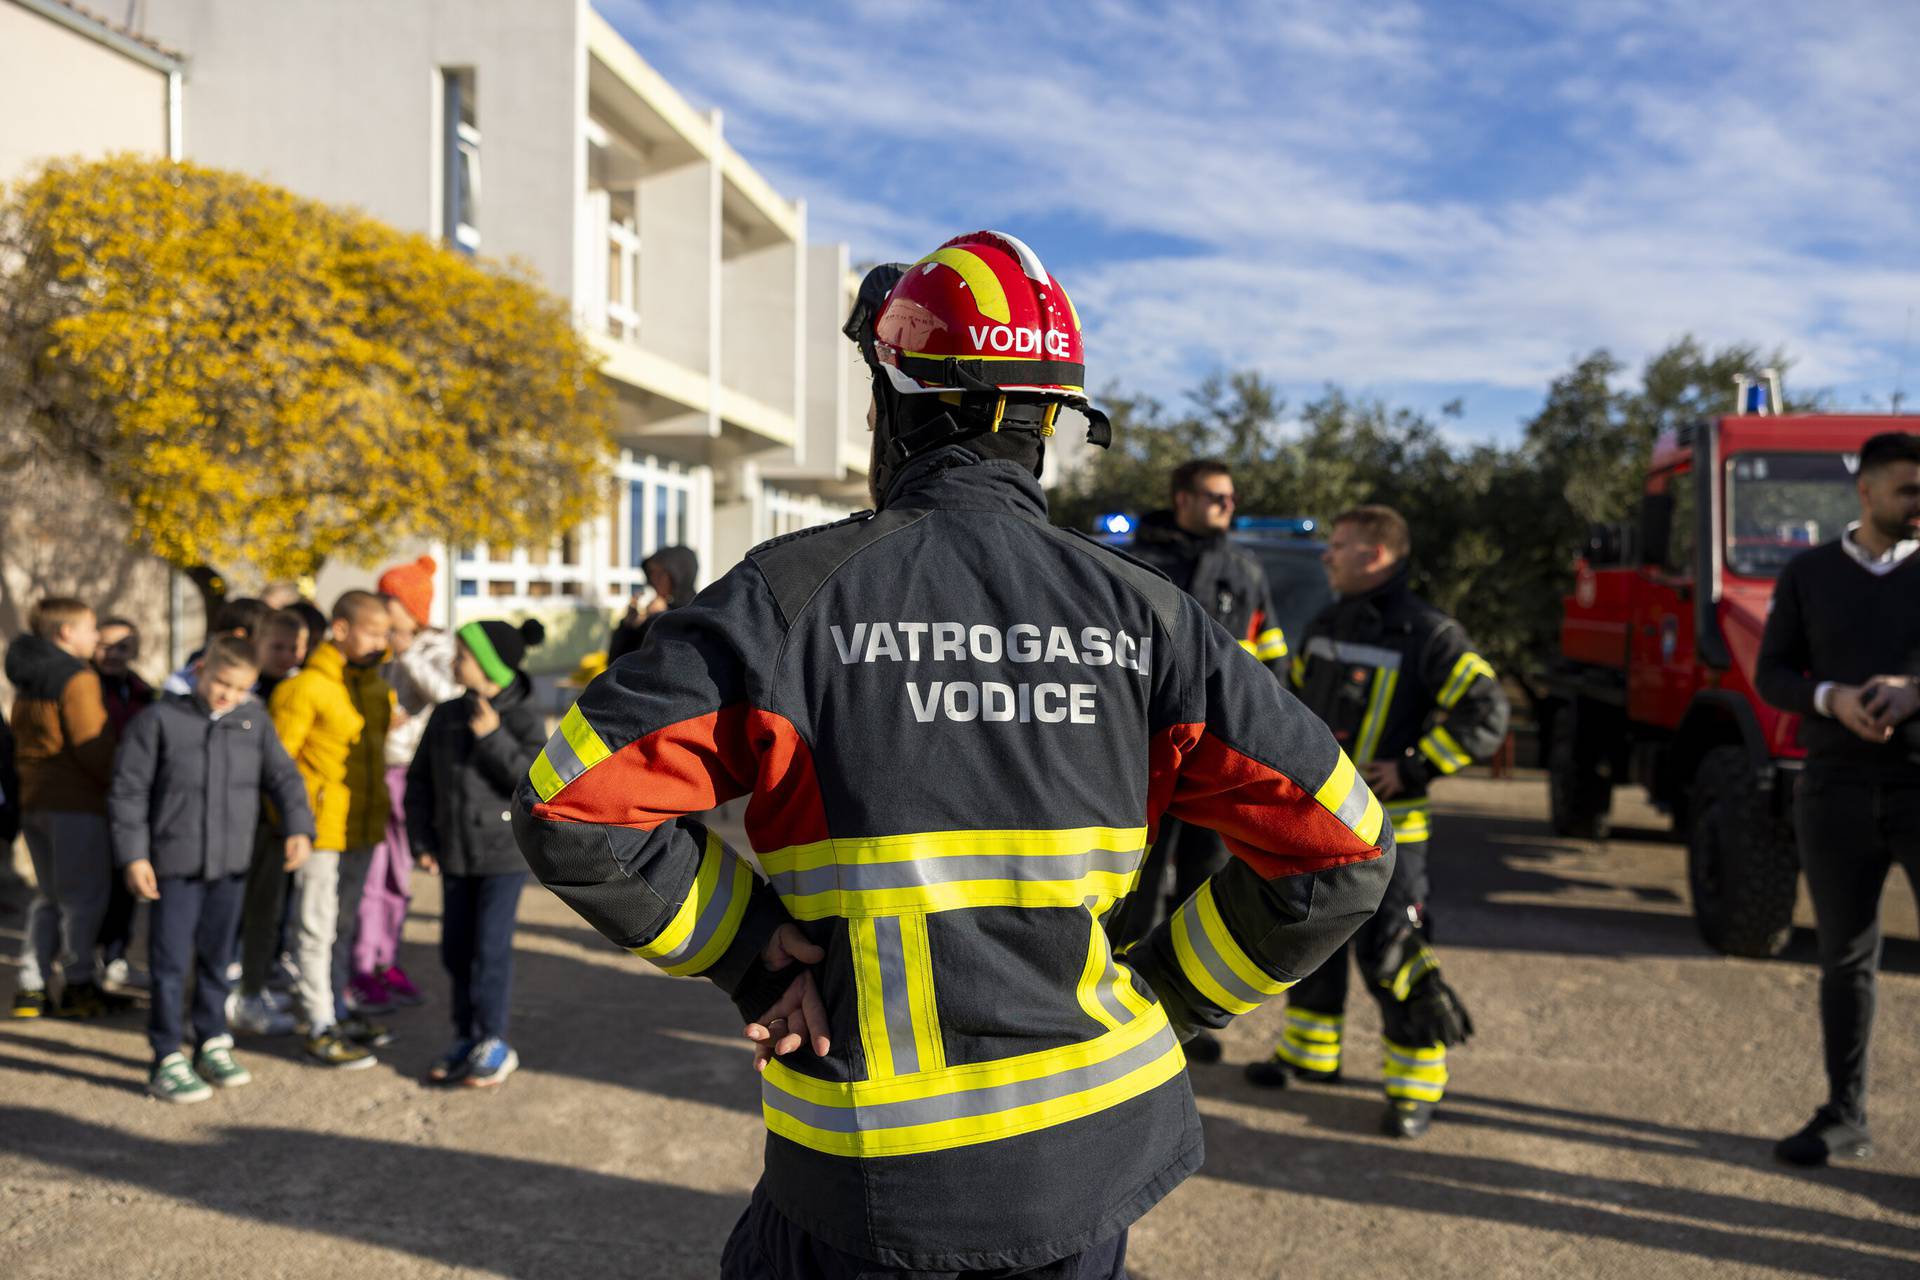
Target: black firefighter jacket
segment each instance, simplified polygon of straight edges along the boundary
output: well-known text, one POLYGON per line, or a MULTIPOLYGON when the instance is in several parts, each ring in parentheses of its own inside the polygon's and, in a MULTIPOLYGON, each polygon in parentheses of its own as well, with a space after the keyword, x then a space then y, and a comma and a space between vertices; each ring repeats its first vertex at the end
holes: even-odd
POLYGON ((1198 601, 1206 614, 1222 624, 1235 639, 1280 678, 1284 679, 1288 643, 1280 626, 1264 569, 1252 553, 1233 544, 1226 533, 1200 537, 1179 528, 1170 510, 1159 510, 1144 517, 1129 552, 1154 567, 1198 601))
POLYGON ((1386 806, 1400 844, 1427 841, 1430 823, 1428 791, 1431 781, 1491 756, 1506 736, 1510 706, 1491 665, 1475 651, 1459 622, 1409 591, 1406 564, 1372 593, 1339 599, 1315 618, 1294 652, 1289 679, 1303 702, 1324 720, 1354 762, 1396 761, 1403 789, 1386 806))
POLYGON ((1195 603, 1150 569, 1047 523, 1044 494, 1026 469, 950 446, 904 471, 884 511, 765 543, 689 605, 659 617, 644 649, 594 680, 546 746, 516 798, 520 846, 541 880, 609 938, 674 974, 707 975, 758 1018, 793 974, 767 974, 758 957, 775 927, 793 920, 827 952, 816 973, 831 1020, 831 1054, 796 1053, 770 1064, 762 1079, 767 1191, 778 1210, 827 1243, 889 1266, 941 1270, 1035 1265, 1088 1247, 1125 1228, 1201 1163, 1201 1137, 1177 1035, 1248 1011, 1315 969, 1378 905, 1394 863, 1383 811, 1324 727, 1195 603), (1220 831, 1238 859, 1124 959, 1111 954, 1101 918, 1132 889, 1153 829, 1168 814, 1220 831), (742 794, 756 867, 688 815, 742 794))
POLYGON ((434 855, 446 876, 481 876, 525 872, 527 867, 517 848, 511 823, 511 799, 546 738, 546 722, 535 703, 529 678, 523 673, 490 701, 501 720, 497 729, 477 740, 469 724, 475 707, 472 693, 440 703, 433 709, 406 777, 405 806, 408 837, 414 852, 434 855))

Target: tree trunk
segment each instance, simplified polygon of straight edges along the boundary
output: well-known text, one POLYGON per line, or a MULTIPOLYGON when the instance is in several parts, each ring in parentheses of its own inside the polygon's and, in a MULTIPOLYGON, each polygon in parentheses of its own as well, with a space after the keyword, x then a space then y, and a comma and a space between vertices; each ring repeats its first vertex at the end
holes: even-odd
POLYGON ((185 568, 183 572, 199 592, 204 614, 203 622, 206 635, 211 636, 216 615, 227 598, 228 583, 212 566, 196 565, 185 568))

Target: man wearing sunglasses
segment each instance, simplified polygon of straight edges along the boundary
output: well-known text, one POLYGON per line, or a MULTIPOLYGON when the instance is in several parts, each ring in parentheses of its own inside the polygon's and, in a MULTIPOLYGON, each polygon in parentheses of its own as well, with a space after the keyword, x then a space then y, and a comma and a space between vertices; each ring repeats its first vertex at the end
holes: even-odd
MULTIPOLYGON (((1143 520, 1129 552, 1166 574, 1284 684, 1287 649, 1264 570, 1254 555, 1229 540, 1237 501, 1231 470, 1223 461, 1203 458, 1186 461, 1171 472, 1169 508, 1150 513, 1143 520)), ((1170 819, 1164 823, 1142 873, 1140 889, 1116 917, 1115 939, 1124 944, 1146 935, 1226 864, 1228 854, 1219 836, 1213 832, 1170 819)), ((1220 1056, 1219 1042, 1203 1030, 1186 1047, 1190 1062, 1216 1062, 1220 1056)))

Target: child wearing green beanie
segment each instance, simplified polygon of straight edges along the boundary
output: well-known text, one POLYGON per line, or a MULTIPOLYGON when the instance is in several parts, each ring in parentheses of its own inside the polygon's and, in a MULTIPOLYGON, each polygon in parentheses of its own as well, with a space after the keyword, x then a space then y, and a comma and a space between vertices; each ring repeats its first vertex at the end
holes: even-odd
POLYGON ((519 1065, 506 1037, 517 905, 528 874, 510 827, 511 796, 546 741, 545 720, 535 703, 531 681, 521 667, 527 649, 544 639, 544 630, 536 620, 516 626, 492 620, 468 623, 457 630, 454 676, 465 693, 434 708, 407 776, 406 803, 409 836, 418 867, 443 878, 441 958, 452 981, 453 1042, 428 1071, 428 1082, 487 1087, 502 1084, 519 1065))

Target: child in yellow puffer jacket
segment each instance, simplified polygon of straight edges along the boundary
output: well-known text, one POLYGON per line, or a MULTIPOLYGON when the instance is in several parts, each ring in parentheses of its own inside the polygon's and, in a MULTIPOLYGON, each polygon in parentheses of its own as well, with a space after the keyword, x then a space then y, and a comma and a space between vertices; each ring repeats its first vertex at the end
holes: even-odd
POLYGON ((348 1014, 343 1004, 359 906, 374 845, 384 836, 390 807, 384 771, 384 746, 391 715, 391 692, 378 670, 388 646, 389 616, 383 600, 370 592, 349 591, 332 608, 328 640, 312 651, 301 670, 275 688, 269 705, 276 732, 304 779, 318 829, 312 856, 295 872, 298 991, 309 1024, 306 1053, 319 1064, 346 1070, 374 1065, 372 1049, 392 1040, 385 1028, 348 1014))

